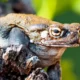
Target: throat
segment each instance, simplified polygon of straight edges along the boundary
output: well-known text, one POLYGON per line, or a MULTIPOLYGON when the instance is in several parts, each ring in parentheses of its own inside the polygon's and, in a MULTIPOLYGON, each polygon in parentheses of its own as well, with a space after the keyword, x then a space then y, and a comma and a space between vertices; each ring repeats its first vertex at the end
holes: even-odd
POLYGON ((55 57, 57 57, 57 58, 62 56, 62 55, 64 52, 66 48, 63 48, 59 47, 61 48, 57 47, 51 47, 39 45, 34 44, 30 44, 30 46, 29 47, 32 52, 40 58, 43 59, 51 59, 55 57))

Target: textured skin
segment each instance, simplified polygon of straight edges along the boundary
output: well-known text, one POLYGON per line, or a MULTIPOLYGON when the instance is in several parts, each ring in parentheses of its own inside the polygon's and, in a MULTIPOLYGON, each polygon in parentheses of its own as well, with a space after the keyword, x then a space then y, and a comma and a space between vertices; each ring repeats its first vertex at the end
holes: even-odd
POLYGON ((77 29, 80 29, 80 24, 78 23, 67 24, 63 24, 49 20, 45 19, 46 18, 37 17, 36 15, 32 15, 31 13, 31 15, 21 14, 10 14, 4 17, 1 17, 0 20, 0 24, 3 28, 8 29, 15 27, 18 27, 22 29, 25 33, 26 34, 28 35, 30 39, 32 39, 34 43, 43 45, 48 46, 50 46, 61 47, 59 46, 64 47, 70 47, 74 46, 72 47, 77 46, 79 45, 74 43, 76 45, 70 45, 71 41, 70 43, 70 39, 73 39, 73 37, 76 37, 77 39, 77 33, 75 33, 69 36, 67 38, 67 36, 64 38, 55 39, 48 35, 47 38, 49 39, 44 39, 46 40, 42 39, 42 38, 40 34, 41 34, 41 32, 45 30, 46 30, 47 32, 52 24, 53 29, 55 27, 59 27, 61 29, 67 29, 71 31, 69 32, 77 32, 77 29), (68 43, 65 44, 66 41, 68 43), (64 44, 60 44, 60 43, 64 43, 64 44), (44 24, 43 25, 43 26, 40 25, 44 24), (37 27, 38 28, 35 27, 36 25, 37 27), (35 35, 36 33, 36 36, 33 36, 35 35), (34 35, 32 35, 33 33, 34 35), (75 34, 75 36, 73 35, 75 34), (47 26, 44 26, 45 25, 47 26))
POLYGON ((79 38, 78 33, 80 30, 80 24, 78 23, 67 24, 63 24, 49 20, 39 17, 38 17, 34 15, 18 14, 10 14, 8 15, 0 18, 0 47, 2 48, 6 47, 5 48, 12 45, 16 45, 18 46, 22 44, 26 46, 27 50, 28 48, 30 53, 34 55, 38 57, 40 61, 37 65, 36 63, 36 67, 43 67, 41 68, 52 66, 54 67, 51 67, 51 70, 49 67, 48 72, 50 80, 60 80, 61 73, 60 72, 60 68, 57 68, 56 64, 60 65, 60 59, 62 55, 68 46, 69 47, 75 47, 79 46, 79 38), (54 28, 58 28, 62 31, 64 31, 64 34, 61 32, 63 35, 61 37, 57 38, 53 37, 50 30, 54 28), (54 77, 52 76, 49 75, 54 75, 54 77), (45 33, 45 37, 44 35, 43 33, 45 33), (56 78, 55 76, 56 74, 56 78))

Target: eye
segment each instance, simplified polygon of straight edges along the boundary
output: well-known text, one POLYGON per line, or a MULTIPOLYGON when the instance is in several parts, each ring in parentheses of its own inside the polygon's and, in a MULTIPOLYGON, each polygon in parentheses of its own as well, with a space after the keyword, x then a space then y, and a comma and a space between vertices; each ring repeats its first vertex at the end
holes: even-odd
POLYGON ((51 31, 53 35, 59 35, 61 32, 62 31, 58 28, 53 28, 51 31))
POLYGON ((57 28, 50 28, 49 32, 51 37, 57 38, 60 37, 62 30, 60 28, 56 27, 57 28))

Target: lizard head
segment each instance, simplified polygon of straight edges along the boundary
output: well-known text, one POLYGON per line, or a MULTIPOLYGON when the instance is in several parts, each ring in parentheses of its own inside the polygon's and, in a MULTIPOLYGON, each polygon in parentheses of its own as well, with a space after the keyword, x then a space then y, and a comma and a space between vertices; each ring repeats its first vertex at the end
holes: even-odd
MULTIPOLYGON (((43 29, 41 29, 37 31, 36 29, 36 34, 38 32, 39 33, 37 38, 37 40, 38 40, 38 37, 41 38, 39 40, 40 41, 36 41, 35 39, 34 43, 43 45, 47 46, 58 47, 74 47, 79 46, 80 42, 79 38, 80 36, 80 24, 79 23, 65 24, 55 23, 48 26, 48 24, 45 29, 41 30, 43 29)), ((43 25, 42 25, 40 26, 45 26, 43 25)))

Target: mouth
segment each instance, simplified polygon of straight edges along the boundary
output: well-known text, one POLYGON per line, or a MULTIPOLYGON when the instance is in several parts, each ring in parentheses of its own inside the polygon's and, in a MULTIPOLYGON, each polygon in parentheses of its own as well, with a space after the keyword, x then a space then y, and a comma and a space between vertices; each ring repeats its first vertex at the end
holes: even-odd
POLYGON ((80 37, 79 39, 80 35, 79 37, 78 33, 74 32, 76 33, 72 32, 71 34, 65 37, 55 40, 43 40, 40 42, 38 44, 46 46, 57 47, 76 47, 80 46, 80 37))

